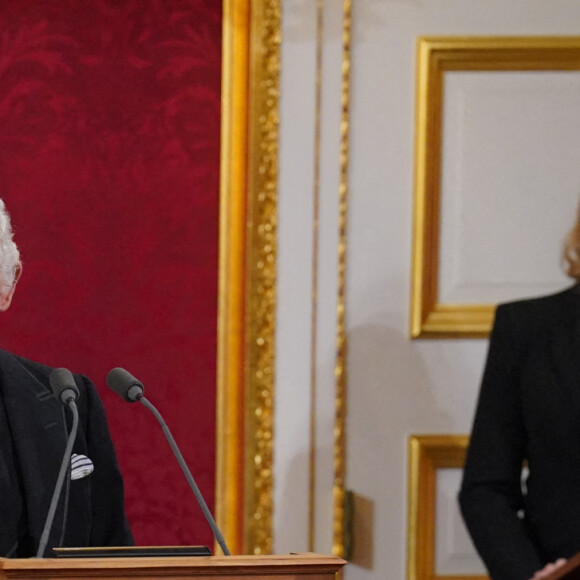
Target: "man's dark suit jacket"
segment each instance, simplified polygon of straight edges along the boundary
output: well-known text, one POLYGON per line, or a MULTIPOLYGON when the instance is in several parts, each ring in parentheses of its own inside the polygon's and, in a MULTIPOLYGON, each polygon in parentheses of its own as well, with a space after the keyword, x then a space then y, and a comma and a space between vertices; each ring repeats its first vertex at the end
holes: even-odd
MULTIPOLYGON (((72 422, 71 412, 58 402, 50 390, 48 378, 52 369, 0 350, 0 556, 15 557, 30 557, 36 554, 65 449, 68 430, 72 422)), ((124 512, 123 484, 108 429, 102 403, 93 385, 85 377, 74 375, 80 394, 77 404, 79 411, 79 428, 73 452, 88 456, 94 464, 94 472, 83 479, 72 480, 67 477, 54 519, 54 523, 45 555, 51 556, 50 548, 57 546, 104 546, 132 544, 132 537, 124 512)))
POLYGON ((501 305, 497 309, 459 498, 463 515, 475 545, 494 580, 527 580, 546 563, 561 557, 569 557, 580 551, 580 286, 576 285, 558 294, 501 305), (521 472, 524 460, 530 472, 522 493, 521 472))

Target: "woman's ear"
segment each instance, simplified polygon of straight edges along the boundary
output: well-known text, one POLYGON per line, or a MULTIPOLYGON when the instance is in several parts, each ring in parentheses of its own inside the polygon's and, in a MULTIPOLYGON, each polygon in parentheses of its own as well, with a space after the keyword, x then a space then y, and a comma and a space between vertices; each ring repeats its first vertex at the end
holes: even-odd
POLYGON ((10 307, 11 303, 16 287, 16 285, 22 273, 22 264, 19 262, 15 270, 14 279, 10 287, 6 289, 0 289, 0 312, 4 312, 10 307))

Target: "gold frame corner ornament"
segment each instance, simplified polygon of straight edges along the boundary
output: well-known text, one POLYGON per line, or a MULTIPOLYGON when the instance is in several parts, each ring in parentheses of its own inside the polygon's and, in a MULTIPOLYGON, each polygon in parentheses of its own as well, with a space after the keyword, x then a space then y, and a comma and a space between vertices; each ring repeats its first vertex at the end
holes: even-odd
POLYGON ((443 97, 446 71, 563 71, 580 70, 580 36, 508 36, 484 37, 420 37, 417 42, 415 149, 413 252, 412 260, 410 338, 443 338, 448 337, 479 338, 489 336, 495 309, 495 304, 447 304, 439 302, 438 293, 441 187, 443 97))
POLYGON ((463 468, 469 439, 468 435, 412 435, 409 439, 408 511, 407 566, 407 580, 490 580, 487 576, 460 575, 446 576, 436 574, 435 565, 436 501, 436 486, 437 470, 447 468, 463 468))

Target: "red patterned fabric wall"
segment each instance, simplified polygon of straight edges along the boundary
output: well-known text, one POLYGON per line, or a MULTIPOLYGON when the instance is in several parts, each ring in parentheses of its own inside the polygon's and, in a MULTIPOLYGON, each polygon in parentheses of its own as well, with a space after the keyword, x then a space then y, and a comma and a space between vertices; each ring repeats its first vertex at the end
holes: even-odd
POLYGON ((0 3, 0 192, 11 213, 25 268, 11 310, 0 317, 0 346, 27 357, 87 374, 96 384, 104 400, 126 484, 128 514, 138 544, 212 544, 212 536, 153 416, 140 405, 129 405, 107 390, 104 379, 110 367, 124 366, 144 382, 147 395, 165 417, 211 509, 214 503, 219 140, 221 56, 221 0, 11 0, 0 3))

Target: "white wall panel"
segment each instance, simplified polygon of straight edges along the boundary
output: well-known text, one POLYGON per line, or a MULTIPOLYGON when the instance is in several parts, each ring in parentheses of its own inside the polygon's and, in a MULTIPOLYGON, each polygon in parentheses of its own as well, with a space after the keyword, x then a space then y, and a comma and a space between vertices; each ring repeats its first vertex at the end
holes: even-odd
POLYGON ((274 547, 277 553, 308 549, 309 533, 313 533, 313 549, 330 554, 332 545, 332 501, 334 434, 334 380, 336 321, 336 286, 337 282, 339 146, 341 62, 342 3, 332 0, 323 3, 321 67, 319 73, 323 107, 316 111, 316 1, 297 1, 284 3, 283 19, 281 151, 280 155, 278 289, 275 469, 274 547), (320 122, 318 205, 318 224, 315 220, 315 166, 316 161, 315 122, 320 122), (309 518, 311 495, 315 511, 311 530, 309 518), (311 410, 315 413, 314 432, 310 433, 311 410), (315 459, 313 474, 309 464, 311 451, 315 459), (314 363, 314 385, 311 379, 311 363, 314 363), (317 254, 314 260, 315 236, 317 236, 317 254))
MULTIPOLYGON (((413 196, 415 45, 418 35, 487 35, 578 34, 580 4, 574 0, 488 0, 482 3, 475 0, 353 0, 348 226, 347 304, 348 354, 347 485, 373 507, 371 537, 359 539, 374 543, 372 564, 350 563, 344 580, 404 580, 406 572, 407 474, 407 441, 410 433, 468 433, 486 350, 485 340, 408 340, 413 196)), ((315 37, 315 0, 284 0, 284 19, 282 65, 280 206, 276 398, 275 490, 275 551, 303 550, 308 518, 305 455, 310 444, 307 431, 309 390, 311 260, 315 37)), ((338 196, 338 119, 340 39, 337 23, 343 0, 325 0, 324 66, 322 125, 320 252, 318 334, 316 367, 318 376, 317 425, 316 549, 324 552, 331 536, 329 481, 331 434, 334 400, 329 388, 333 381, 335 282, 336 209, 332 195, 338 196)), ((572 201, 577 184, 573 175, 559 176, 561 164, 548 167, 543 180, 534 185, 529 203, 545 204, 547 193, 572 201)), ((551 161, 563 162, 558 153, 576 155, 577 141, 563 128, 552 141, 551 161)), ((454 238, 445 241, 447 256, 459 256, 461 277, 470 278, 479 272, 468 268, 473 255, 457 254, 454 238)), ((468 110, 476 116, 462 121, 470 139, 476 131, 484 132, 489 140, 496 134, 492 127, 477 126, 480 112, 468 110)), ((505 191, 521 193, 523 189, 502 159, 500 170, 506 173, 505 191)), ((508 96, 497 113, 520 125, 524 118, 510 119, 517 100, 508 96)), ((493 95, 470 98, 476 108, 495 107, 493 95)), ((450 157, 450 167, 466 180, 472 174, 450 157)), ((564 210, 559 209, 549 218, 550 234, 563 218, 564 210)), ((548 269, 557 266, 557 255, 551 264, 549 241, 542 262, 548 269)), ((518 229, 512 235, 508 224, 500 235, 515 244, 518 229)), ((501 197, 495 181, 488 181, 487 195, 501 197)), ((497 152, 488 140, 488 153, 494 163, 497 152)), ((468 152, 478 171, 477 154, 468 152)), ((553 111, 546 111, 546 119, 554 123, 553 111)), ((538 213, 527 221, 538 226, 538 213)), ((511 266, 502 264, 502 279, 511 266)), ((559 91, 545 97, 559 100, 559 91)), ((528 153, 540 155, 529 143, 528 153)), ((546 274, 552 282, 554 270, 546 274)))
POLYGON ((485 575, 485 568, 474 549, 461 516, 456 498, 461 482, 461 469, 442 469, 437 472, 436 503, 436 527, 438 531, 435 541, 435 572, 439 575, 485 575))
POLYGON ((441 210, 441 242, 439 280, 439 299, 444 303, 493 303, 554 291, 565 285, 567 280, 560 265, 563 239, 575 220, 580 190, 580 173, 578 169, 580 146, 576 136, 580 134, 580 72, 474 72, 446 73, 443 132, 441 210))
POLYGON ((277 307, 276 318, 276 361, 274 427, 274 551, 278 553, 308 550, 308 501, 310 485, 308 473, 310 409, 310 382, 312 278, 312 203, 314 143, 315 89, 315 42, 316 36, 315 3, 304 3, 298 0, 283 4, 283 39, 282 48, 280 141, 279 166, 277 307))

